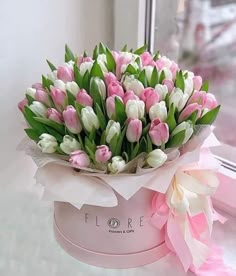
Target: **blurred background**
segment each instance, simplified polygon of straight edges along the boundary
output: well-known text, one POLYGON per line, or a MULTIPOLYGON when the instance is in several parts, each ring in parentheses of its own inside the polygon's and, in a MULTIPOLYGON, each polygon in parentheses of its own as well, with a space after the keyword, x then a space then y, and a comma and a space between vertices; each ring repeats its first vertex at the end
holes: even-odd
MULTIPOLYGON (((91 53, 94 45, 100 41, 112 48, 119 49, 126 44, 131 48, 148 43, 151 50, 160 50, 162 55, 166 55, 179 62, 180 66, 199 74, 210 81, 210 91, 215 94, 222 105, 221 112, 216 122, 216 134, 223 145, 214 152, 224 158, 234 167, 236 160, 236 102, 235 97, 236 89, 236 0, 72 0, 0 0, 0 116, 1 120, 0 137, 1 158, 0 165, 0 276, 58 275, 107 275, 103 270, 95 269, 88 270, 88 266, 80 265, 61 250, 54 240, 51 225, 53 208, 51 203, 42 202, 31 192, 35 189, 33 177, 36 169, 30 158, 15 149, 24 136, 23 128, 24 124, 23 118, 17 108, 17 104, 23 97, 23 93, 29 85, 40 80, 42 74, 49 72, 46 62, 46 58, 58 65, 63 62, 64 46, 66 42, 74 52, 79 53, 86 49, 91 53)), ((213 237, 220 245, 236 248, 236 243, 222 239, 223 228, 217 228, 213 237)), ((235 234, 236 226, 230 223, 225 226, 228 234, 235 234)), ((230 249, 227 257, 228 263, 232 262, 235 251, 230 249)), ((134 275, 151 276, 151 271, 147 270, 134 275)), ((166 275, 172 275, 166 266, 166 275)), ((129 275, 120 271, 117 275, 129 275)))

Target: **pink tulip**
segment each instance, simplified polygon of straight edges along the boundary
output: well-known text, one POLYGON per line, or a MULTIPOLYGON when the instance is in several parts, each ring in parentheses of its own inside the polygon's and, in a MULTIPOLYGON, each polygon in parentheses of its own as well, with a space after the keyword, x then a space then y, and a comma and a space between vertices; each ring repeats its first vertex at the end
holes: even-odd
POLYGON ((41 83, 36 83, 32 85, 32 88, 39 89, 45 90, 44 89, 41 83))
POLYGON ((47 118, 51 120, 61 124, 62 122, 63 124, 63 119, 62 114, 55 109, 53 108, 48 108, 47 111, 47 115, 46 113, 47 118))
POLYGON ((57 70, 57 78, 63 81, 64 82, 70 82, 74 81, 74 73, 72 69, 70 67, 66 66, 59 66, 57 70))
POLYGON ((120 83, 116 81, 114 81, 110 83, 108 87, 108 96, 116 95, 122 98, 123 98, 124 94, 124 91, 120 83))
POLYGON ((127 130, 126 133, 127 140, 132 143, 139 141, 140 138, 142 133, 142 124, 141 120, 137 119, 131 119, 128 124, 127 130))
POLYGON ((112 54, 115 61, 116 62, 120 54, 120 52, 114 51, 112 51, 112 54))
POLYGON ((131 61, 131 57, 122 55, 119 55, 116 60, 116 75, 118 80, 120 80, 121 76, 121 71, 122 65, 125 65, 130 63, 131 61))
POLYGON ((202 77, 200 76, 194 76, 193 79, 193 86, 195 90, 200 90, 202 85, 202 77))
POLYGON ((48 94, 45 90, 39 89, 37 89, 35 95, 35 99, 40 102, 46 105, 47 106, 51 106, 51 104, 50 99, 48 94))
POLYGON ((77 150, 79 151, 72 152, 70 155, 70 157, 69 161, 72 165, 75 168, 79 168, 77 169, 84 168, 85 168, 89 166, 90 162, 89 155, 88 157, 87 153, 81 150, 77 150))
POLYGON ((108 87, 110 83, 117 81, 118 81, 116 76, 111 72, 107 73, 105 75, 105 82, 107 87, 108 87))
POLYGON ((145 102, 146 110, 148 113, 150 108, 150 107, 154 105, 155 103, 159 102, 160 97, 158 93, 155 91, 156 90, 150 87, 146 87, 148 88, 145 88, 141 94, 140 99, 144 101, 145 102))
POLYGON ((174 84, 172 80, 168 80, 166 78, 163 82, 163 85, 166 85, 168 89, 168 92, 171 93, 174 87, 174 84))
POLYGON ((210 93, 207 93, 206 96, 206 102, 204 107, 210 109, 215 109, 213 108, 217 107, 218 104, 216 99, 214 95, 210 93))
POLYGON ((65 108, 67 109, 63 111, 63 116, 65 123, 65 124, 67 128, 71 133, 76 134, 80 133, 82 129, 81 123, 79 119, 78 115, 75 108, 72 106, 70 105, 65 108))
POLYGON ((24 108, 24 107, 28 105, 28 101, 27 98, 24 98, 23 100, 18 103, 18 107, 21 112, 23 112, 24 108))
POLYGON ((197 111, 197 120, 201 115, 201 107, 200 105, 196 103, 192 103, 192 104, 187 105, 182 111, 180 114, 178 121, 180 122, 184 121, 195 112, 197 111))
POLYGON ((168 143, 167 142, 169 138, 169 128, 167 124, 160 121, 160 119, 156 118, 151 121, 151 125, 149 131, 149 135, 153 144, 157 146, 160 146, 166 143, 168 143))
POLYGON ((106 107, 107 115, 111 120, 112 115, 116 114, 115 113, 115 98, 117 98, 122 102, 123 102, 122 98, 116 95, 111 95, 113 96, 108 97, 106 101, 106 107))
POLYGON ((57 110, 61 112, 63 111, 66 105, 67 97, 66 92, 58 88, 54 87, 52 88, 51 89, 51 96, 53 101, 55 105, 57 110))
POLYGON ((194 103, 196 103, 202 106, 205 106, 207 97, 207 93, 203 91, 194 91, 194 92, 191 97, 190 97, 188 101, 188 105, 194 103))
POLYGON ((170 67, 170 70, 172 74, 173 79, 175 79, 177 71, 179 70, 179 68, 178 64, 173 61, 170 67))
POLYGON ((154 61, 152 56, 149 52, 145 52, 141 54, 140 57, 142 62, 142 66, 149 66, 149 65, 151 66, 155 66, 155 61, 154 61))
POLYGON ((78 68, 82 63, 86 62, 90 62, 94 60, 90 57, 83 57, 81 54, 78 58, 77 63, 78 68))
POLYGON ((109 149, 109 147, 105 145, 100 145, 102 146, 97 146, 97 149, 95 153, 95 158, 96 162, 101 163, 105 163, 111 158, 112 154, 112 153, 109 149))
POLYGON ((125 105, 128 101, 129 100, 139 100, 139 97, 136 95, 135 94, 132 90, 127 90, 124 95, 123 97, 123 101, 125 105))
POLYGON ((82 105, 85 106, 91 106, 92 108, 93 104, 93 100, 90 95, 89 95, 85 89, 81 89, 77 95, 76 97, 76 101, 82 105))

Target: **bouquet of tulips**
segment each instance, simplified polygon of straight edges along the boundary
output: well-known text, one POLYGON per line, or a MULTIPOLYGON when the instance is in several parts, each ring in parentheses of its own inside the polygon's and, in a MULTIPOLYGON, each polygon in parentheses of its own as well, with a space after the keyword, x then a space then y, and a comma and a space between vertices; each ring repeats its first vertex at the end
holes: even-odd
POLYGON ((143 168, 157 168, 163 165, 167 159, 167 153, 174 148, 179 148, 189 141, 194 134, 197 125, 208 125, 213 123, 220 108, 213 94, 208 93, 208 82, 202 83, 202 78, 189 71, 180 70, 175 62, 157 53, 153 55, 147 51, 145 46, 138 49, 128 51, 126 46, 120 51, 112 51, 101 43, 94 49, 92 57, 85 52, 77 57, 66 45, 65 50, 65 63, 57 67, 47 60, 51 72, 46 77, 42 75, 42 82, 34 84, 26 90, 26 98, 18 104, 28 124, 25 131, 29 138, 35 141, 43 153, 52 154, 71 163, 72 167, 83 170, 94 169, 102 170, 112 174, 124 171, 128 163, 137 161, 142 155, 142 162, 138 164, 143 168))

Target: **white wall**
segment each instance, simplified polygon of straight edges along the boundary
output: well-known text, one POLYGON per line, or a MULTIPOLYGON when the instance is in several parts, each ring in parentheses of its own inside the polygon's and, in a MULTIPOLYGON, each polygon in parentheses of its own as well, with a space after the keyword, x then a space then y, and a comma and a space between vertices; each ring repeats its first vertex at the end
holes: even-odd
POLYGON ((27 169, 32 175, 32 162, 22 154, 15 151, 17 145, 24 135, 24 131, 23 118, 17 108, 17 104, 24 96, 25 89, 33 83, 40 80, 42 73, 47 73, 48 69, 45 60, 47 58, 56 64, 63 62, 65 42, 78 53, 85 48, 90 52, 98 41, 102 41, 112 47, 113 39, 113 26, 112 22, 113 10, 113 1, 106 0, 21 0, 0 0, 0 7, 0 116, 1 120, 0 135, 0 184, 9 183, 19 175, 20 169, 23 175, 27 173, 27 169))

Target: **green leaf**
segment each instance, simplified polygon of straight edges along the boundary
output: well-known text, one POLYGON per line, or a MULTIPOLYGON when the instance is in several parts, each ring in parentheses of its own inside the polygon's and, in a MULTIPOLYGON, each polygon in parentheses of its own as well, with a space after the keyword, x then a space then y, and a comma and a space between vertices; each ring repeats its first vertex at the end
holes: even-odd
POLYGON ((167 141, 166 148, 177 147, 181 146, 184 140, 185 136, 185 130, 181 130, 183 131, 178 132, 176 135, 172 136, 168 142, 167 141))
POLYGON ((99 55, 98 46, 96 45, 93 51, 93 60, 96 60, 98 55, 99 55))
POLYGON ((56 66, 55 66, 48 60, 46 60, 47 63, 51 70, 52 71, 57 70, 56 66))
POLYGON ((101 42, 99 44, 99 54, 106 54, 106 49, 105 45, 101 42))
POLYGON ((81 110, 85 107, 79 103, 75 101, 74 104, 74 105, 79 116, 80 116, 81 112, 81 110))
POLYGON ((129 157, 127 153, 128 152, 123 151, 125 152, 122 152, 122 157, 126 162, 127 164, 129 161, 129 157))
POLYGON ((86 135, 85 137, 85 149, 87 147, 93 152, 95 152, 96 148, 96 146, 94 142, 95 141, 90 141, 88 137, 86 135))
POLYGON ((160 52, 158 51, 157 51, 153 58, 154 61, 157 61, 158 60, 160 56, 160 52))
POLYGON ((58 123, 49 119, 41 117, 34 117, 35 120, 54 129, 55 130, 59 133, 63 135, 65 134, 65 129, 64 125, 58 123))
POLYGON ((90 131, 89 136, 89 140, 93 142, 95 140, 96 134, 96 129, 93 127, 94 128, 90 131))
POLYGON ((74 71, 75 81, 81 89, 82 86, 83 84, 83 78, 80 73, 78 66, 77 66, 75 62, 74 67, 74 71))
POLYGON ((200 90, 203 91, 204 91, 208 92, 209 88, 209 82, 207 81, 205 81, 202 86, 200 90))
POLYGON ((73 53, 70 49, 66 43, 65 48, 65 62, 69 62, 70 60, 74 61, 75 59, 75 57, 73 53))
POLYGON ((89 73, 90 72, 86 71, 83 77, 82 82, 82 88, 83 88, 87 91, 89 91, 89 86, 90 78, 89 73))
POLYGON ((137 63, 140 69, 141 63, 141 59, 142 58, 138 57, 135 59, 135 63, 137 63))
POLYGON ((146 44, 144 45, 143 46, 139 48, 134 51, 134 54, 140 55, 146 51, 147 49, 147 45, 146 44))
POLYGON ((31 127, 40 134, 45 133, 46 131, 45 127, 41 123, 36 121, 34 118, 36 116, 31 110, 28 106, 25 106, 24 111, 23 109, 23 114, 26 120, 31 127))
POLYGON ((147 134, 146 138, 147 136, 147 147, 146 152, 149 153, 153 150, 153 147, 152 142, 149 135, 147 134))
POLYGON ((85 50, 83 54, 84 59, 86 57, 88 57, 88 52, 85 50))
POLYGON ((172 130, 176 127, 177 123, 176 125, 175 114, 175 108, 173 103, 172 103, 168 112, 166 123, 167 123, 169 127, 169 131, 172 132, 172 130))
POLYGON ((85 146, 86 151, 88 154, 90 158, 93 162, 94 163, 96 163, 95 157, 95 153, 87 146, 85 146))
POLYGON ((101 145, 105 145, 106 143, 106 131, 104 130, 101 136, 100 143, 101 145))
POLYGON ((121 132, 121 134, 119 135, 115 151, 115 155, 121 155, 121 150, 123 143, 124 138, 126 133, 127 127, 127 126, 126 124, 121 132))
POLYGON ((46 130, 46 133, 48 133, 55 137, 60 144, 63 140, 63 136, 59 133, 50 127, 49 126, 45 126, 46 130))
POLYGON ((106 52, 107 66, 108 70, 113 72, 114 73, 116 69, 116 63, 114 58, 109 48, 106 48, 106 52))
POLYGON ((207 112, 207 113, 197 120, 197 124, 200 124, 205 125, 212 124, 215 120, 219 112, 221 106, 219 104, 217 107, 207 112))
POLYGON ((49 90, 51 85, 53 85, 53 83, 50 79, 46 78, 43 74, 42 76, 42 86, 47 89, 49 90))
POLYGON ((145 137, 143 136, 140 141, 139 152, 139 154, 143 152, 146 152, 147 150, 147 142, 145 137))
POLYGON ((97 84, 95 79, 93 77, 91 80, 90 90, 90 94, 93 99, 93 102, 98 104, 101 108, 102 106, 102 98, 97 84))
POLYGON ((39 141, 39 138, 40 134, 38 133, 39 132, 33 129, 27 128, 29 129, 24 129, 24 130, 30 139, 31 139, 37 142, 39 141))
POLYGON ((150 86, 154 88, 157 83, 158 85, 158 74, 157 69, 158 68, 154 67, 151 77, 150 84, 150 86))
POLYGON ((27 94, 25 95, 28 101, 28 105, 30 105, 36 100, 34 98, 27 94))
POLYGON ((93 64, 90 74, 91 77, 98 77, 102 79, 104 79, 103 71, 102 70, 100 66, 97 62, 96 60, 93 64))
POLYGON ((162 69, 159 79, 159 83, 162 84, 162 83, 165 78, 165 73, 162 69))
POLYGON ((138 141, 133 149, 133 151, 131 153, 131 159, 130 157, 131 160, 135 158, 137 155, 138 154, 140 145, 138 141))
POLYGON ((121 50, 123 52, 127 52, 128 48, 127 44, 125 44, 121 50))
POLYGON ((192 121, 193 124, 195 124, 197 119, 198 111, 197 109, 196 111, 191 114, 190 116, 185 119, 185 121, 189 120, 192 121))
POLYGON ((175 83, 176 87, 181 89, 183 92, 185 88, 185 86, 183 74, 181 69, 177 74, 176 76, 176 80, 175 83))
POLYGON ((126 69, 125 72, 126 73, 130 73, 132 75, 137 74, 137 70, 132 66, 134 65, 129 64, 126 69))
POLYGON ((142 132, 142 136, 146 136, 146 135, 148 132, 150 127, 150 123, 145 127, 143 128, 142 132))
POLYGON ((102 111, 99 105, 96 103, 95 110, 96 108, 96 114, 98 118, 100 126, 100 127, 103 131, 106 127, 107 123, 106 124, 106 119, 103 112, 102 111))
POLYGON ((115 97, 115 111, 116 119, 119 123, 120 121, 121 126, 123 125, 127 117, 126 116, 125 107, 122 101, 117 97, 115 97))
POLYGON ((140 73, 138 77, 138 80, 145 86, 143 87, 147 87, 147 82, 145 70, 144 68, 140 73))
POLYGON ((109 144, 110 148, 110 149, 115 157, 116 154, 114 153, 116 153, 118 140, 118 134, 115 134, 111 140, 109 144))
POLYGON ((75 106, 74 105, 76 99, 73 93, 68 90, 66 90, 67 94, 67 98, 68 104, 69 105, 75 106))

